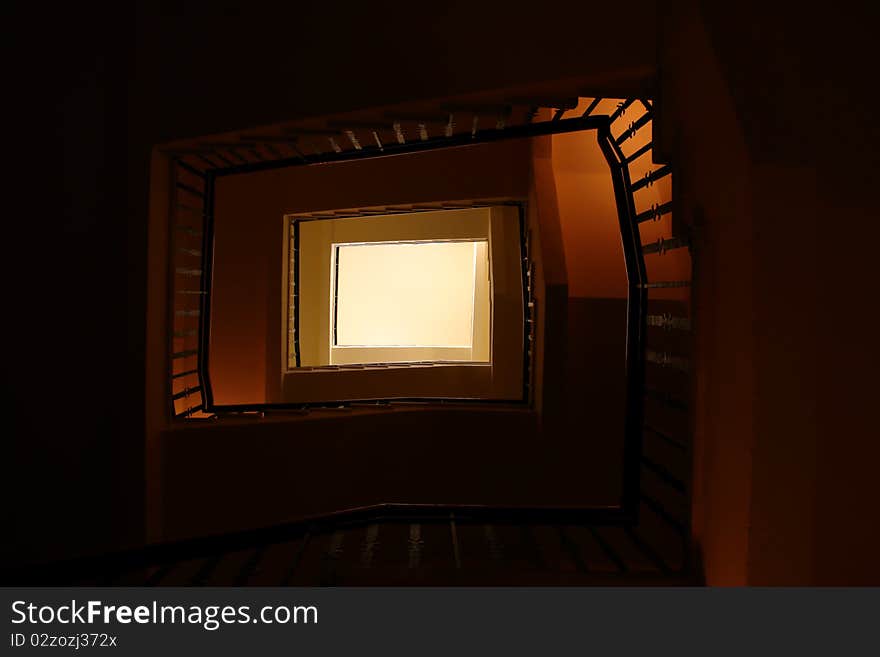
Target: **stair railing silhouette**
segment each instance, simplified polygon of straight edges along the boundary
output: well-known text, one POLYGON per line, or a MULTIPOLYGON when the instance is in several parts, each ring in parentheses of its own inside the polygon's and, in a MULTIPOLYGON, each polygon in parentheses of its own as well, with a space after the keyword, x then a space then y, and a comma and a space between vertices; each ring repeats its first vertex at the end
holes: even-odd
MULTIPOLYGON (((690 256, 691 243, 682 226, 672 221, 673 199, 646 195, 673 172, 669 164, 652 165, 635 181, 630 174, 634 166, 643 168, 653 150, 652 139, 633 147, 653 127, 654 109, 649 99, 591 99, 582 113, 577 110, 588 100, 516 99, 490 106, 447 106, 435 117, 396 114, 374 121, 328 124, 327 128, 295 128, 280 134, 245 134, 234 140, 208 142, 173 151, 172 237, 170 267, 170 351, 171 414, 175 420, 187 421, 214 417, 207 365, 210 306, 213 182, 218 176, 280 167, 377 157, 514 138, 595 129, 612 176, 630 287, 627 327, 627 408, 623 495, 619 513, 595 513, 584 519, 571 509, 476 509, 443 507, 436 513, 507 522, 576 522, 585 526, 626 524, 629 540, 667 572, 689 567, 690 551, 689 481, 690 477, 690 364, 687 356, 677 352, 692 333, 688 299, 671 301, 662 295, 690 289, 691 280, 649 280, 646 259, 690 256), (679 554, 668 557, 642 537, 643 527, 654 522, 677 536, 679 554), (642 244, 642 227, 665 220, 676 233, 642 244), (552 108, 551 118, 539 120, 541 108, 552 108), (611 102, 613 109, 603 114, 597 110, 611 102)), ((160 548, 152 555, 161 559, 237 544, 243 540, 269 540, 270 533, 238 533, 239 538, 221 537, 160 548)), ((357 515, 433 517, 424 507, 385 505, 372 510, 326 517, 327 523, 359 522, 357 515)), ((284 529, 293 534, 324 525, 317 518, 284 529)), ((529 357, 533 322, 526 324, 526 361, 529 357)), ((530 260, 524 260, 524 280, 531 282, 530 260)))
MULTIPOLYGON (((679 538, 682 569, 691 567, 689 486, 691 468, 690 419, 688 412, 691 390, 689 357, 679 353, 689 340, 692 332, 690 297, 671 303, 653 296, 680 292, 690 294, 693 268, 690 237, 681 222, 669 221, 669 229, 676 234, 658 237, 656 241, 643 243, 639 236, 639 250, 642 261, 673 257, 681 258, 689 277, 678 280, 648 280, 647 274, 639 286, 648 313, 643 320, 643 364, 649 376, 642 379, 642 393, 646 401, 645 414, 640 419, 643 425, 643 445, 626 461, 631 477, 639 479, 639 485, 627 488, 631 493, 637 491, 637 498, 628 500, 629 504, 638 506, 638 518, 643 521, 656 521, 672 530, 679 538), (663 422, 677 427, 676 436, 655 426, 663 422), (662 312, 654 312, 652 306, 664 305, 662 312), (671 393, 670 383, 677 389, 671 393)), ((610 144, 625 178, 629 203, 636 235, 640 235, 642 227, 649 222, 658 222, 673 212, 672 196, 648 203, 637 199, 638 193, 650 190, 656 182, 672 175, 672 167, 666 163, 652 168, 632 183, 629 168, 653 151, 653 139, 625 155, 623 149, 639 132, 653 126, 653 106, 649 100, 640 99, 621 103, 618 119, 622 119, 628 108, 640 105, 641 115, 621 130, 610 144)))

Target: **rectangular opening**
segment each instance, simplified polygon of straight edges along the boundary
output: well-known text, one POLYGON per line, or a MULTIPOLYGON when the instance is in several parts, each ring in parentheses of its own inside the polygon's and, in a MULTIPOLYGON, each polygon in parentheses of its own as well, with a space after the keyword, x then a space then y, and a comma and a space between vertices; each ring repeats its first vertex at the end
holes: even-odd
POLYGON ((376 363, 410 360, 488 361, 489 304, 488 283, 488 249, 486 240, 460 240, 335 244, 333 260, 334 281, 333 286, 332 319, 334 362, 351 362, 351 358, 368 358, 376 363))
POLYGON ((495 205, 374 213, 368 209, 350 217, 288 217, 285 235, 286 250, 286 353, 282 384, 284 399, 471 398, 516 399, 523 387, 524 319, 520 208, 514 201, 495 205))

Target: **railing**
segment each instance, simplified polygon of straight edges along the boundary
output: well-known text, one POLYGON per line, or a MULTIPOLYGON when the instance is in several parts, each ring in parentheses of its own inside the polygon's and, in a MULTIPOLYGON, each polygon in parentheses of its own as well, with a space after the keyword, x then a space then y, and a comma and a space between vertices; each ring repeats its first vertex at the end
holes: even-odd
POLYGON ((689 377, 690 365, 688 358, 679 354, 682 340, 688 341, 692 328, 687 294, 691 286, 690 240, 684 228, 672 221, 673 201, 670 194, 652 194, 655 183, 671 176, 672 166, 646 163, 653 150, 653 142, 646 138, 641 146, 633 146, 640 132, 652 128, 654 108, 649 101, 632 99, 619 103, 610 130, 600 133, 600 143, 612 172, 623 239, 634 240, 637 257, 627 260, 630 288, 629 331, 638 332, 639 340, 628 340, 627 348, 639 349, 638 358, 628 358, 627 396, 638 396, 645 402, 627 413, 627 438, 624 460, 624 508, 632 519, 630 532, 640 541, 642 535, 651 535, 654 543, 666 544, 668 550, 679 546, 682 568, 687 570, 691 558, 689 484, 691 467, 690 438, 691 430, 687 399, 691 396, 689 377), (685 259, 676 270, 686 272, 687 278, 672 280, 649 280, 649 264, 653 266, 663 257, 685 259), (658 235, 654 241, 644 241, 641 233, 647 222, 655 223, 665 219, 673 235, 658 235), (617 133, 617 124, 625 121, 625 115, 634 109, 637 118, 617 133), (637 178, 631 173, 634 167, 642 171, 637 178), (674 427, 671 431, 658 428, 657 424, 674 427), (684 379, 670 385, 669 377, 684 379), (638 311, 634 306, 633 299, 638 299, 638 311))
MULTIPOLYGON (((557 109, 551 120, 534 122, 535 109, 550 101, 526 99, 495 107, 451 107, 443 120, 395 115, 386 122, 293 130, 284 135, 245 135, 238 141, 204 143, 200 147, 175 152, 174 181, 175 200, 172 221, 176 240, 172 246, 174 298, 171 359, 171 379, 173 414, 176 419, 211 417, 218 409, 214 404, 207 359, 210 337, 211 270, 213 265, 213 187, 218 177, 273 169, 395 155, 510 139, 586 130, 608 130, 612 118, 606 115, 588 115, 572 118, 562 116, 576 106, 577 98, 556 102, 557 109), (481 114, 491 116, 490 127, 480 129, 481 114), (374 145, 358 138, 357 132, 372 134, 374 145), (456 125, 469 126, 469 130, 455 132, 456 125), (202 238, 198 250, 193 242, 199 234, 202 238), (350 146, 343 149, 342 135, 350 146)), ((523 326, 525 335, 523 377, 526 384, 530 382, 532 321, 531 314, 531 268, 527 252, 527 230, 521 217, 522 230, 524 311, 523 326)), ((309 406, 305 404, 251 404, 241 408, 223 408, 224 412, 246 412, 309 406)), ((345 405, 343 401, 327 400, 323 405, 345 405)))
POLYGON ((560 509, 492 509, 475 507, 454 512, 439 506, 379 505, 267 528, 174 543, 3 574, 6 584, 169 586, 419 584, 499 585, 598 584, 698 584, 677 562, 617 517, 593 522, 578 521, 560 509))
POLYGON ((185 161, 190 158, 205 165, 216 163, 199 152, 175 158, 172 169, 173 176, 170 238, 171 264, 169 273, 170 287, 170 368, 171 412, 175 418, 209 417, 204 411, 203 395, 205 378, 202 373, 205 353, 201 346, 202 319, 207 313, 208 288, 206 266, 205 232, 211 194, 208 185, 209 177, 205 170, 185 161))
MULTIPOLYGON (((174 153, 173 179, 171 291, 171 401, 173 417, 183 420, 212 417, 213 404, 207 366, 212 256, 213 183, 217 177, 277 168, 378 157, 509 139, 594 129, 611 173, 629 282, 626 371, 627 375, 624 480, 620 507, 611 513, 598 512, 588 520, 592 523, 624 523, 634 542, 658 553, 642 535, 648 525, 674 535, 683 568, 690 554, 689 488, 690 484, 690 363, 686 352, 693 329, 690 313, 690 241, 681 221, 675 221, 671 192, 657 195, 658 186, 671 178, 672 166, 652 163, 653 142, 644 136, 652 130, 654 109, 647 99, 593 99, 588 101, 524 99, 483 107, 445 107, 438 117, 391 116, 379 121, 329 125, 324 129, 297 129, 281 134, 247 135, 238 141, 214 142, 174 153), (684 262, 675 278, 649 278, 654 263, 671 258, 684 262), (644 243, 642 233, 655 225, 668 232, 644 243), (536 120, 543 106, 554 110, 547 120, 536 120)), ((544 519, 580 521, 577 510, 542 510, 544 519)), ((466 509, 443 507, 442 513, 462 514, 466 509)), ((523 280, 531 280, 530 269, 526 259, 523 280)), ((530 316, 524 317, 528 337, 531 331, 530 316)))

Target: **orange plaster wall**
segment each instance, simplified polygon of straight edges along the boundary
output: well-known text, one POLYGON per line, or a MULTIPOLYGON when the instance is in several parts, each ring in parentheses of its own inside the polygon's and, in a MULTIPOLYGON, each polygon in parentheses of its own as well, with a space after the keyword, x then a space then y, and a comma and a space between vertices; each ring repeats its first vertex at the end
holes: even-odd
MULTIPOLYGON (((566 313, 557 317, 564 333, 564 364, 559 375, 560 426, 556 430, 564 434, 580 436, 577 441, 566 446, 573 460, 583 463, 581 477, 603 482, 606 490, 620 491, 625 408, 625 342, 628 283, 622 246, 618 213, 608 164, 599 147, 595 130, 551 136, 550 160, 558 212, 567 283, 566 313)), ((617 107, 613 101, 603 101, 595 111, 608 115, 617 107)), ((583 113, 591 99, 583 99, 572 115, 583 113)), ((647 135, 639 134, 639 139, 647 143, 647 135)), ((632 149, 643 145, 640 140, 632 149)))
POLYGON ((552 136, 532 139, 532 162, 528 214, 531 248, 535 263, 535 285, 534 292, 536 316, 535 339, 538 354, 533 375, 535 406, 539 413, 545 430, 552 430, 565 412, 564 371, 566 360, 566 321, 568 290, 564 248, 552 161, 552 136))
MULTIPOLYGON (((623 298, 627 296, 627 281, 616 205, 608 165, 597 143, 597 136, 593 131, 554 135, 552 161, 566 254, 565 262, 569 279, 569 293, 570 297, 623 298)), ((647 278, 652 281, 681 280, 690 278, 690 262, 685 253, 672 251, 662 256, 645 256, 647 278)), ((673 177, 665 177, 634 193, 635 211, 638 213, 672 199, 673 177)), ((660 220, 640 223, 641 243, 653 243, 660 237, 669 238, 674 233, 672 215, 666 214, 660 220)), ((653 140, 653 126, 649 123, 620 145, 624 156, 628 156, 653 140)), ((639 101, 630 106, 612 128, 612 137, 618 137, 626 126, 640 118, 646 111, 639 101)), ((635 181, 659 167, 648 154, 634 160, 629 166, 630 180, 635 181)), ((652 299, 687 300, 687 290, 673 289, 652 292, 652 299)), ((614 99, 604 99, 593 111, 598 114, 611 114, 618 104, 614 99)), ((582 98, 578 107, 572 111, 572 117, 586 110, 592 98, 582 98)))
POLYGON ((595 130, 556 135, 552 136, 552 162, 562 230, 570 297, 592 297, 625 298, 627 293, 627 284, 617 211, 608 166, 599 148, 595 130))

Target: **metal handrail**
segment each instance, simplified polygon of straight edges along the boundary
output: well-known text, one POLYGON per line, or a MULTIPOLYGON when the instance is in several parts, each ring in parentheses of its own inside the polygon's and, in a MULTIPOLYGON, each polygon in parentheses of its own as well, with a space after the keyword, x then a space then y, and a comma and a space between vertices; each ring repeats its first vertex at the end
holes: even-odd
MULTIPOLYGON (((676 238, 647 245, 641 244, 639 223, 658 219, 672 211, 672 200, 637 213, 634 194, 673 172, 669 165, 662 165, 633 182, 628 168, 634 161, 652 151, 652 141, 625 156, 620 146, 653 121, 653 107, 648 101, 631 99, 621 102, 611 116, 592 114, 602 99, 595 98, 581 117, 565 118, 559 110, 548 120, 511 125, 500 120, 491 128, 451 132, 447 127, 455 125, 450 114, 446 131, 441 136, 429 136, 426 131, 416 139, 382 144, 377 137, 375 145, 352 139, 350 148, 306 154, 295 146, 296 136, 266 137, 264 141, 283 145, 296 154, 292 157, 283 156, 278 149, 267 150, 275 159, 266 159, 254 151, 255 161, 243 159, 237 151, 264 145, 254 136, 233 144, 213 143, 182 154, 210 166, 202 171, 176 157, 175 168, 199 180, 204 189, 174 179, 174 209, 187 213, 187 224, 173 226, 190 237, 201 238, 200 266, 171 267, 172 280, 178 268, 200 278, 198 289, 189 291, 199 301, 198 308, 174 308, 171 317, 198 317, 198 347, 179 351, 197 357, 197 367, 170 373, 170 381, 183 381, 183 389, 171 395, 173 403, 195 396, 200 403, 189 403, 175 417, 190 417, 197 413, 248 413, 281 410, 287 411, 345 405, 404 403, 446 404, 450 403, 507 404, 505 400, 472 400, 441 398, 371 399, 289 404, 251 404, 215 405, 208 370, 213 249, 214 188, 217 178, 272 169, 376 158, 523 138, 595 129, 599 145, 611 173, 622 239, 628 283, 626 360, 626 411, 623 488, 619 507, 602 510, 602 522, 637 523, 642 505, 663 517, 673 517, 654 499, 647 505, 645 492, 641 489, 645 395, 652 392, 645 386, 646 362, 682 369, 683 359, 647 350, 648 294, 650 290, 689 286, 689 281, 648 281, 643 255, 688 245, 676 238), (612 123, 620 120, 637 101, 645 112, 615 138, 611 133, 612 123), (177 201, 177 192, 185 194, 185 202, 177 201), (195 374, 199 383, 185 383, 195 374), (235 163, 219 151, 236 158, 235 163)), ((673 321, 652 316, 651 325, 673 326, 673 321)), ((193 336, 193 328, 174 329, 174 336, 193 336)), ((525 317, 525 350, 532 321, 525 317)), ((565 509, 558 512, 565 516, 591 510, 565 509)), ((675 319, 674 327, 689 326, 686 319, 675 319)), ((523 262, 523 281, 526 286, 528 263, 523 262)), ((553 517, 553 510, 541 509, 542 517, 553 517)), ((343 124, 333 135, 347 135, 343 124)), ((188 256, 197 257, 195 248, 185 250, 188 256)), ((523 386, 529 386, 529 375, 526 369, 523 386)), ((175 291, 171 291, 169 303, 174 304, 175 291)), ((514 512, 528 514, 534 511, 519 509, 514 512)), ((529 312, 530 304, 524 302, 524 311, 529 312)), ((530 366, 526 355, 523 368, 530 366)), ((676 520, 683 528, 688 523, 676 520)))

